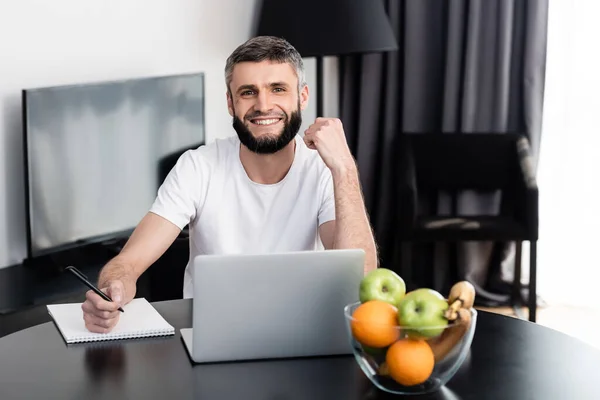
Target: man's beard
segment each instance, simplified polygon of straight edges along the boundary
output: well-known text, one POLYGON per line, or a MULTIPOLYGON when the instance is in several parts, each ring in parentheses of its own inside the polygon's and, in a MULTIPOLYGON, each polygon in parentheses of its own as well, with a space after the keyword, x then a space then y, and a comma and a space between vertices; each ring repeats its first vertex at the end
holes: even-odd
MULTIPOLYGON (((290 117, 285 113, 277 118, 283 118, 284 126, 278 136, 270 135, 256 138, 242 120, 234 114, 233 121, 233 126, 242 144, 246 146, 249 150, 258 154, 273 154, 285 148, 294 138, 298 132, 302 124, 302 118, 299 106, 297 110, 292 112, 290 117)), ((245 117, 248 120, 259 117, 272 116, 257 112, 245 117)))

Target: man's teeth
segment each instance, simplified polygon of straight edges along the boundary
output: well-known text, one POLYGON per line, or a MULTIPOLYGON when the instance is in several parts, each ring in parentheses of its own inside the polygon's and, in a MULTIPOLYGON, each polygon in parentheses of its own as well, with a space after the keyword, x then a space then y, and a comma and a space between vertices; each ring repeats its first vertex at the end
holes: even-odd
POLYGON ((268 125, 273 124, 279 121, 279 119, 267 119, 263 120, 255 120, 254 123, 260 125, 268 125))

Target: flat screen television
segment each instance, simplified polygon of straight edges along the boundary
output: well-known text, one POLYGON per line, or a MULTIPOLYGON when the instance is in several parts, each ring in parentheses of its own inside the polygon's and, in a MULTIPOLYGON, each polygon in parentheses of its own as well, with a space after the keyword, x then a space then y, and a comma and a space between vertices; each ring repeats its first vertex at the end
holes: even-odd
POLYGON ((128 236, 149 209, 166 174, 185 150, 203 145, 205 140, 204 73, 187 74, 28 89, 22 90, 28 258, 42 256, 85 244, 128 236))

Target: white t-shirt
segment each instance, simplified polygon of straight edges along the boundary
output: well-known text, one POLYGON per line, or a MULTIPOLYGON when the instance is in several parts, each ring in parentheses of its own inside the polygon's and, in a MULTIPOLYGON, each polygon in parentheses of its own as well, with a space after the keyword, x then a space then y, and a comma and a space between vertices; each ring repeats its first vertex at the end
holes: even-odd
POLYGON ((267 185, 255 183, 249 179, 239 157, 241 143, 237 137, 216 140, 212 143, 184 153, 164 181, 150 210, 182 228, 189 224, 190 236, 190 256, 184 275, 184 299, 193 297, 191 262, 198 254, 259 254, 322 249, 317 227, 326 222, 335 219, 335 209, 333 185, 331 173, 315 150, 308 149, 301 137, 297 135, 294 161, 286 176, 279 183, 267 185))

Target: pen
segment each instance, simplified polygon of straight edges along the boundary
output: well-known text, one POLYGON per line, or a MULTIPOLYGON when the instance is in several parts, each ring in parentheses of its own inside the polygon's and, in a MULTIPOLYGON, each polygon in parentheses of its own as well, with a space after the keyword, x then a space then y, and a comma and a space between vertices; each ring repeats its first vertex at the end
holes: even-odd
MULTIPOLYGON (((89 281, 85 275, 76 268, 72 266, 69 266, 64 269, 70 272, 74 275, 82 282, 92 290, 100 296, 107 301, 112 302, 112 299, 94 285, 89 281)), ((123 308, 119 306, 118 311, 124 312, 123 308)))

